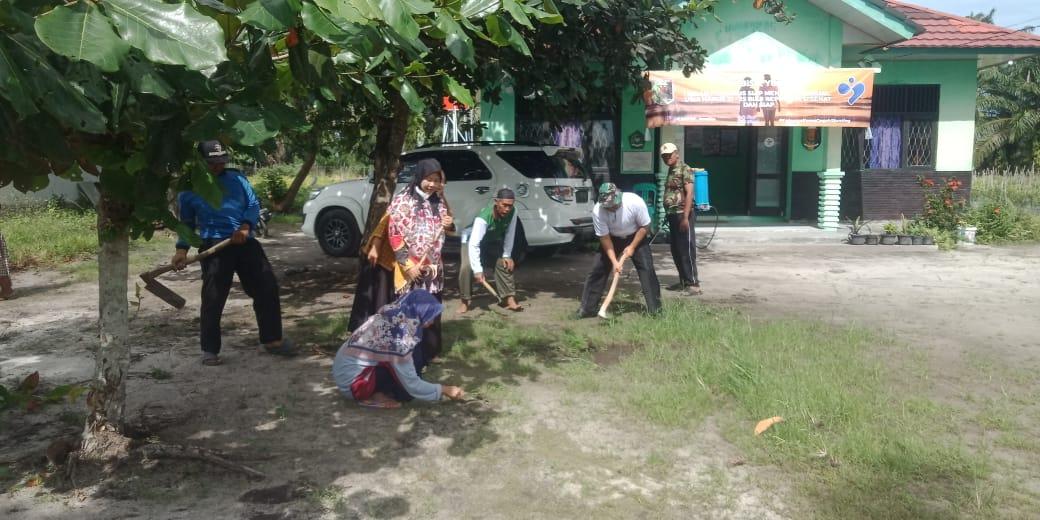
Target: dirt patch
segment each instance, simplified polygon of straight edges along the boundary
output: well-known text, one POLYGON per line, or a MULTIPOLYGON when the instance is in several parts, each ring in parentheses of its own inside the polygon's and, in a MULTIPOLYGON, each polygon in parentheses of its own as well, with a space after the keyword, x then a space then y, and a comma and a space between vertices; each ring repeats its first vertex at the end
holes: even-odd
MULTIPOLYGON (((0 511, 49 518, 112 518, 134 516, 172 518, 339 518, 574 517, 592 515, 608 518, 797 517, 796 500, 775 468, 731 464, 743 454, 724 440, 711 420, 696 431, 667 431, 625 420, 607 403, 569 397, 559 375, 538 365, 512 371, 449 363, 432 369, 431 379, 497 389, 483 403, 412 405, 386 413, 360 409, 340 396, 329 378, 334 342, 313 342, 314 318, 348 314, 357 260, 326 258, 313 241, 287 229, 275 229, 277 237, 263 243, 281 281, 286 332, 308 349, 308 354, 289 360, 258 354, 251 301, 235 286, 224 316, 224 367, 203 367, 198 363, 197 319, 199 285, 197 267, 163 281, 189 300, 185 310, 173 311, 146 294, 131 325, 136 347, 128 387, 130 415, 157 418, 147 428, 159 441, 192 444, 219 451, 272 477, 260 484, 199 462, 165 460, 126 468, 108 483, 83 485, 72 494, 25 486, 23 476, 46 469, 41 460, 51 439, 74 434, 82 423, 81 406, 57 405, 35 415, 6 412, 0 434, 0 461, 19 461, 0 498, 0 511)), ((1003 431, 981 426, 980 443, 1012 456, 1006 475, 1027 490, 1040 488, 1028 465, 1037 460, 1025 446, 1039 433, 1035 380, 1024 380, 1000 367, 1034 370, 1040 365, 1039 291, 1034 268, 1040 264, 1040 247, 976 249, 957 252, 796 244, 719 243, 699 256, 706 303, 744 308, 755 318, 801 317, 854 325, 899 337, 929 370, 928 395, 963 405, 966 387, 972 389, 975 412, 1003 392, 1013 397, 1014 427, 1003 431)), ((19 273, 18 282, 30 295, 0 304, 0 375, 7 383, 38 369, 49 384, 79 382, 92 377, 97 289, 50 273, 19 273)), ((519 295, 527 310, 522 313, 495 313, 492 318, 524 327, 565 329, 603 326, 602 320, 573 318, 592 254, 572 253, 528 260, 517 272, 519 295)), ((489 307, 456 318, 456 267, 449 264, 446 319, 455 323, 454 334, 470 334, 469 324, 494 312, 489 296, 475 303, 489 307)), ((643 302, 636 278, 628 277, 614 312, 638 312, 643 302)), ((618 363, 637 345, 594 345, 600 366, 618 363)), ((654 249, 662 285, 678 281, 665 246, 654 249)), ((1005 424, 1002 417, 979 418, 980 424, 1005 424)), ((907 357, 889 360, 910 371, 907 357)))
POLYGON ((602 345, 592 345, 593 352, 592 357, 594 362, 601 367, 605 367, 617 364, 630 354, 639 349, 636 345, 624 343, 611 343, 602 345))

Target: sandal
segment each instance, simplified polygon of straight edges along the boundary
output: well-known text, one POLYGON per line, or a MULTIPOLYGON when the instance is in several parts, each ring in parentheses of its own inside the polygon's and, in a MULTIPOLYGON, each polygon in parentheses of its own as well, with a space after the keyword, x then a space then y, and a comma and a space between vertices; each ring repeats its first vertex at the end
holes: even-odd
POLYGON ((208 352, 204 352, 202 356, 202 364, 206 366, 217 366, 222 364, 222 361, 218 355, 208 352))
POLYGON ((297 354, 295 347, 289 339, 283 337, 281 344, 276 347, 271 347, 267 345, 262 345, 262 349, 266 352, 270 354, 288 357, 293 356, 297 354))

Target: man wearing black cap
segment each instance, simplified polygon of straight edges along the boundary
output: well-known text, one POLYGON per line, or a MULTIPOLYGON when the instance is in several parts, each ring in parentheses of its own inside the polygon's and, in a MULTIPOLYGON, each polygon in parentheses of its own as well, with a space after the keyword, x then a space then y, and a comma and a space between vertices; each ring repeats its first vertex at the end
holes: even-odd
POLYGON ((625 258, 631 258, 639 278, 648 313, 654 315, 660 311, 661 304, 660 287, 647 237, 651 221, 645 201, 635 193, 621 192, 614 183, 605 183, 599 187, 599 202, 593 207, 593 223, 595 234, 600 238, 601 250, 584 284, 579 317, 595 317, 610 273, 621 273, 625 258))
MULTIPOLYGON (((260 204, 252 187, 240 170, 226 168, 230 156, 219 141, 211 140, 199 143, 198 149, 221 189, 223 196, 220 207, 213 207, 200 196, 192 191, 181 192, 178 196, 179 215, 182 223, 198 233, 203 242, 199 250, 203 251, 226 239, 230 239, 231 245, 201 261, 203 283, 200 313, 200 337, 203 364, 209 366, 220 365, 221 335, 220 320, 236 272, 246 294, 252 298, 259 329, 260 342, 264 350, 272 354, 289 355, 293 353, 291 343, 283 338, 278 283, 261 245, 253 236, 259 216, 260 204)), ((177 250, 171 262, 178 270, 183 269, 190 245, 182 235, 176 245, 177 250)))
POLYGON ((515 263, 511 257, 517 225, 517 215, 514 208, 515 198, 514 192, 506 187, 498 191, 491 204, 483 209, 476 217, 468 233, 464 233, 460 264, 459 279, 461 304, 457 312, 461 314, 468 311, 472 294, 472 282, 485 283, 483 264, 495 264, 495 281, 499 297, 503 298, 505 307, 514 311, 520 311, 524 309, 516 302, 514 277, 515 263))

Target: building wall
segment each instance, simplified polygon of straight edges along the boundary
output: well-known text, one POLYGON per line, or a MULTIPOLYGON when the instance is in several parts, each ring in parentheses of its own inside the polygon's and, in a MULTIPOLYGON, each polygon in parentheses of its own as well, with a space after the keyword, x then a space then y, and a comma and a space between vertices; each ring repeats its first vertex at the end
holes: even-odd
MULTIPOLYGON (((790 66, 805 66, 840 67, 842 62, 843 23, 806 0, 788 0, 787 5, 799 15, 791 25, 779 24, 763 11, 751 9, 747 2, 736 3, 722 2, 715 7, 721 24, 709 19, 696 27, 689 27, 687 34, 698 41, 709 53, 708 62, 713 66, 740 66, 751 68, 779 63, 790 66), (763 33, 781 44, 765 48, 759 43, 742 45, 741 41, 756 33, 763 33)), ((823 133, 823 144, 812 152, 801 147, 802 129, 796 128, 791 130, 789 154, 790 171, 818 172, 826 169, 826 146, 827 132, 823 133)), ((645 130, 644 105, 640 102, 631 103, 633 91, 627 90, 622 96, 621 131, 621 152, 652 152, 652 141, 641 150, 634 149, 628 145, 628 136, 645 130)), ((746 195, 746 158, 741 150, 740 167, 732 173, 741 179, 724 177, 729 173, 718 164, 703 165, 715 167, 711 179, 712 193, 720 197, 731 190, 743 190, 738 196, 746 195)), ((622 169, 623 175, 649 173, 646 169, 622 169)), ((791 192, 791 179, 789 175, 787 193, 791 192)), ((685 143, 675 142, 682 150, 685 143)))
POLYGON ((940 102, 936 171, 973 171, 973 158, 975 127, 975 114, 977 90, 977 62, 973 60, 885 61, 881 65, 882 72, 876 76, 875 83, 881 85, 940 84, 940 102))
POLYGON ((481 99, 479 121, 487 125, 480 136, 480 140, 505 141, 516 139, 516 106, 515 95, 512 88, 504 88, 501 94, 501 100, 497 105, 481 99))

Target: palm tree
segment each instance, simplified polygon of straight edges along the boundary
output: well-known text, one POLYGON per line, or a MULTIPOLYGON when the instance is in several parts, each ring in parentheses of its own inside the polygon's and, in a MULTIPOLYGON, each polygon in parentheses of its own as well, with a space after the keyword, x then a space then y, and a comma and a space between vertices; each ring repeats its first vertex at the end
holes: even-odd
POLYGON ((1013 63, 987 69, 979 73, 976 138, 976 164, 979 168, 1030 166, 1040 161, 1040 57, 1034 56, 1013 63))

